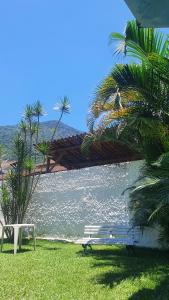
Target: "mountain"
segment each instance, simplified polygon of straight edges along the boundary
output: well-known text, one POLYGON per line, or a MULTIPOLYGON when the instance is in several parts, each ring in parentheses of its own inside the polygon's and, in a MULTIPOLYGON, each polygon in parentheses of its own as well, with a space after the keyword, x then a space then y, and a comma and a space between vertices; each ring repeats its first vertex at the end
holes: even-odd
MULTIPOLYGON (((12 157, 12 142, 15 135, 17 131, 17 125, 8 125, 6 126, 0 126, 0 144, 2 144, 5 146, 7 154, 7 156, 10 160, 12 157)), ((52 130, 56 125, 57 121, 46 121, 40 123, 40 139, 50 140, 52 134, 52 130)), ((72 127, 61 122, 59 126, 58 130, 56 134, 56 139, 62 138, 70 136, 79 134, 81 133, 79 130, 75 129, 72 127)))

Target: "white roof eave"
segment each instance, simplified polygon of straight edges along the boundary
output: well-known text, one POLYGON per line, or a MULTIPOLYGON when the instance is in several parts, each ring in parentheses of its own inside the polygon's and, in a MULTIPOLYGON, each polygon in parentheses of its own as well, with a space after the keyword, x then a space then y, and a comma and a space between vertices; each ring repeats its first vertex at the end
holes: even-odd
POLYGON ((126 3, 133 14, 137 20, 140 24, 141 27, 150 27, 161 28, 165 28, 169 27, 169 0, 125 0, 126 3))

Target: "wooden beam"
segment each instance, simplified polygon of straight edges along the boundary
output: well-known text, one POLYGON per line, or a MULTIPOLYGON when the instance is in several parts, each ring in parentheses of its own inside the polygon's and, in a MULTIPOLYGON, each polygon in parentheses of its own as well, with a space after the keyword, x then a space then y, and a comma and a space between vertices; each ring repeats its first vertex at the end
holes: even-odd
POLYGON ((91 160, 84 162, 79 163, 69 162, 68 162, 67 158, 64 162, 64 159, 61 164, 67 168, 68 169, 74 169, 83 168, 87 167, 100 165, 113 164, 132 161, 138 160, 142 160, 141 159, 140 157, 132 156, 130 157, 126 157, 114 159, 102 160, 95 160, 91 161, 91 160))
POLYGON ((51 172, 54 167, 59 164, 60 164, 60 161, 65 154, 65 152, 64 152, 60 153, 61 154, 57 157, 56 161, 53 157, 51 158, 55 161, 54 165, 53 163, 49 170, 51 172))
POLYGON ((69 151, 76 149, 80 149, 81 145, 82 144, 78 144, 78 145, 69 146, 63 147, 59 147, 58 145, 56 146, 52 146, 50 150, 50 153, 53 152, 69 151))
POLYGON ((47 159, 46 170, 47 174, 49 172, 50 164, 50 158, 48 157, 47 159))

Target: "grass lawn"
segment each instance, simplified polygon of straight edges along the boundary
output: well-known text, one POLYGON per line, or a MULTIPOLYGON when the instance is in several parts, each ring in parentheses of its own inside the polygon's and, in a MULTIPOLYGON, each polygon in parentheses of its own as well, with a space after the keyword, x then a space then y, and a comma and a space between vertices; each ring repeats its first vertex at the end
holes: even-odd
POLYGON ((137 249, 136 255, 129 255, 124 247, 107 247, 103 246, 95 247, 91 254, 84 255, 80 246, 65 243, 41 241, 37 241, 37 250, 33 251, 31 245, 27 245, 23 246, 23 250, 14 256, 11 251, 12 245, 4 244, 4 252, 0 254, 0 299, 3 300, 26 300, 51 299, 78 300, 82 299, 97 300, 121 300, 125 299, 138 300, 169 300, 169 255, 164 252, 137 249))

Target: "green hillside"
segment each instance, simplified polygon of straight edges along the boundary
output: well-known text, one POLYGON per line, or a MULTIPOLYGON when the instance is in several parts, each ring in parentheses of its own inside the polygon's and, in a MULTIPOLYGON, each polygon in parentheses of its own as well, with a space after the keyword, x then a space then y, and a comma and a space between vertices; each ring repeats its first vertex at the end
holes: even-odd
MULTIPOLYGON (((0 143, 4 145, 6 149, 8 159, 12 159, 12 142, 15 135, 17 131, 17 126, 12 126, 6 125, 8 126, 0 126, 0 143)), ((41 123, 40 138, 41 139, 50 140, 52 134, 52 130, 55 126, 57 121, 46 121, 41 123)), ((75 135, 80 133, 81 132, 61 122, 57 133, 56 135, 56 139, 65 137, 75 135)))

